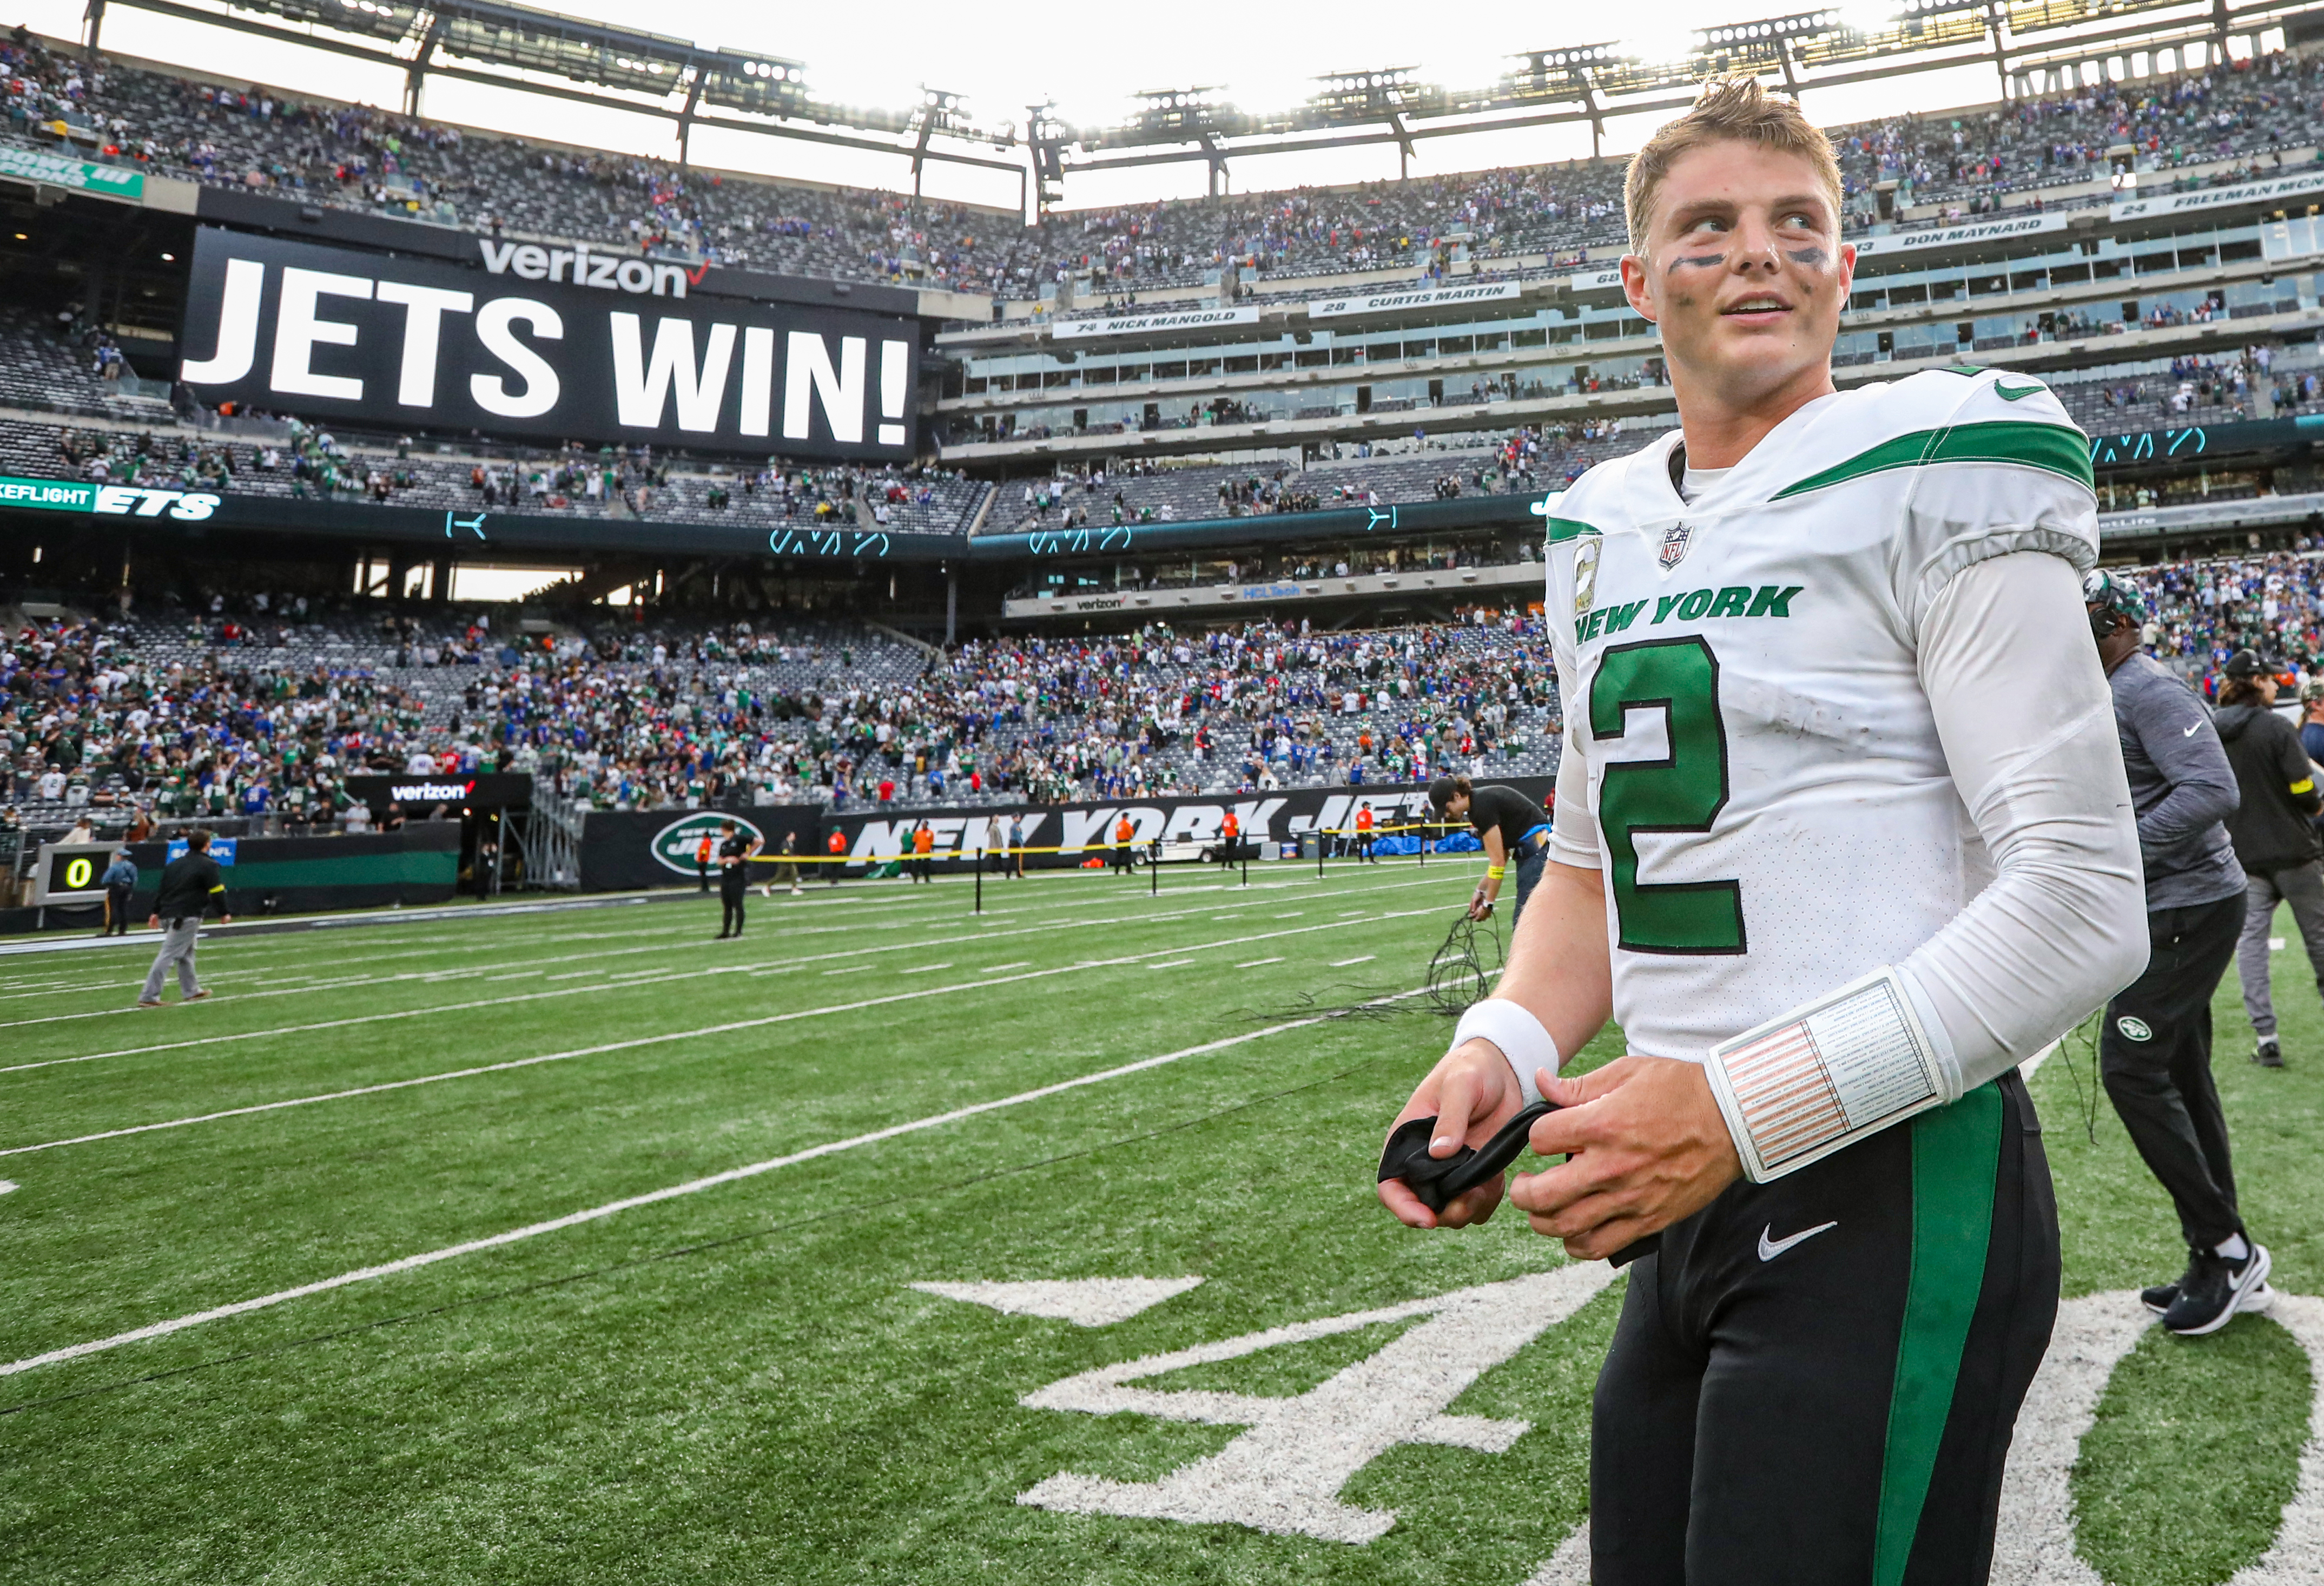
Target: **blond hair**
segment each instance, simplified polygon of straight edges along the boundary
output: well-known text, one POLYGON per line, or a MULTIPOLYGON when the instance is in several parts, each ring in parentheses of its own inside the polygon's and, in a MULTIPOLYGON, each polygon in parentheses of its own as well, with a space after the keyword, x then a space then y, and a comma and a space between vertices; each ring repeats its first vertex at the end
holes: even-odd
POLYGON ((1842 185, 1838 163, 1826 134, 1809 122, 1794 102, 1769 95, 1756 77, 1745 75, 1709 80, 1690 110, 1660 126, 1629 161, 1625 186, 1626 215, 1631 251, 1644 257, 1655 199, 1670 168, 1685 153, 1715 142, 1734 141, 1798 155, 1809 162, 1831 201, 1835 223, 1842 207, 1842 185))

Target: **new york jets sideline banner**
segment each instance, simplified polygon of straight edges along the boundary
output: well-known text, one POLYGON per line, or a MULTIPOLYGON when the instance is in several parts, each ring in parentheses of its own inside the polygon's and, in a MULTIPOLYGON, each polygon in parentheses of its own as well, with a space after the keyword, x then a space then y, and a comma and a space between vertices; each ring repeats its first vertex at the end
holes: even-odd
MULTIPOLYGON (((827 860, 829 834, 840 832, 848 861, 842 873, 855 878, 910 851, 913 831, 924 818, 931 828, 934 859, 953 864, 982 858, 1008 843, 1044 851, 1027 854, 1027 868, 1070 868, 1111 851, 1120 819, 1131 821, 1134 845, 1216 841, 1230 811, 1237 816, 1244 840, 1290 844, 1309 832, 1350 830, 1365 804, 1382 829, 1431 817, 1425 784, 1399 783, 1303 788, 1191 798, 1158 798, 979 808, 857 809, 835 816, 812 807, 788 806, 659 812, 594 812, 586 818, 580 847, 580 887, 587 892, 695 882, 700 843, 730 819, 776 852, 786 831, 796 834, 798 853, 827 860), (1018 827, 1013 837, 1001 830, 1004 820, 1018 827)), ((1479 785, 1508 784, 1545 807, 1554 787, 1554 777, 1480 777, 1479 785)), ((817 880, 826 867, 817 863, 807 873, 817 880)), ((754 869, 754 880, 767 880, 770 872, 754 869)))

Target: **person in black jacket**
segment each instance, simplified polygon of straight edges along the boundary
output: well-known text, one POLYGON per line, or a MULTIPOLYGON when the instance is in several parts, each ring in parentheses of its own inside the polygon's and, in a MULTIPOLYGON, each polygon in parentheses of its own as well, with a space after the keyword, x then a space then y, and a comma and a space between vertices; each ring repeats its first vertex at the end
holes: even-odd
POLYGON ((2273 710, 2278 683, 2258 654, 2246 649, 2229 659, 2214 722, 2240 788, 2241 805, 2225 824, 2247 880, 2245 917, 2236 957, 2245 1005, 2257 1040, 2253 1060, 2265 1067, 2283 1066, 2270 985, 2270 935, 2279 902, 2289 904, 2324 995, 2324 850, 2311 820, 2324 807, 2309 756, 2293 724, 2273 710))
POLYGON ((743 929, 749 861, 763 844, 757 834, 743 834, 734 821, 729 820, 721 823, 720 841, 714 853, 719 875, 722 903, 722 929, 716 940, 740 936, 743 929))
POLYGON ((141 1007, 160 1007, 167 972, 175 965, 183 1001, 207 999, 211 993, 198 986, 195 966, 196 944, 202 920, 213 900, 219 908, 221 923, 229 923, 222 871, 208 852, 212 834, 199 828, 188 834, 186 853, 165 865, 149 924, 164 931, 162 945, 152 965, 137 1004, 141 1007))

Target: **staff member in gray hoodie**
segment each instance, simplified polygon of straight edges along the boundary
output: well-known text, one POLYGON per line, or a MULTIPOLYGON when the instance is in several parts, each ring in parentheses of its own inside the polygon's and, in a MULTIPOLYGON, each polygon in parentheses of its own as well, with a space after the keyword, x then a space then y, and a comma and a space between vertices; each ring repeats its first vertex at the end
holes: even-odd
POLYGON ((2214 723, 2239 785, 2240 807, 2226 824, 2236 854, 2247 877, 2246 914, 2236 958, 2246 1009, 2257 1039, 2253 1060, 2265 1067, 2283 1066, 2270 985, 2270 936, 2277 905, 2288 901, 2301 933, 2311 969, 2324 995, 2324 851, 2312 821, 2324 806, 2301 733, 2273 708, 2279 685, 2267 664, 2253 650, 2244 649, 2227 660, 2214 723))
POLYGON ((2239 1309, 2257 1309, 2268 1303, 2269 1251, 2247 1238, 2237 1207, 2227 1126, 2211 1070, 2211 1001, 2242 930, 2246 880, 2222 822, 2239 807, 2239 788, 2208 711, 2186 684, 2140 649, 2145 601, 2138 589, 2098 569, 2085 579, 2086 606, 2110 688, 2144 862, 2151 950, 2147 970, 2105 1009, 2098 1055, 2102 1083, 2141 1156, 2173 1201, 2191 1257, 2181 1280, 2144 1289, 2142 1298, 2172 1332, 2191 1336, 2216 1332, 2239 1309))

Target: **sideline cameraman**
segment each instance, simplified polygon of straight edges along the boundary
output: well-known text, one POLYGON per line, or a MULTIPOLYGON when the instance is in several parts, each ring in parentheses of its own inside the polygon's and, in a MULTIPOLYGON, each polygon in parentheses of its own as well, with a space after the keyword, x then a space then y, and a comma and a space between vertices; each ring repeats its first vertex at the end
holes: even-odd
POLYGON ((2246 912, 2236 958, 2245 1006, 2257 1040, 2252 1059, 2264 1068, 2283 1066, 2270 985, 2270 935, 2278 904, 2288 902, 2324 995, 2324 852, 2312 820, 2324 807, 2301 734, 2273 709, 2279 682, 2258 653, 2243 649, 2227 660, 2213 720, 2239 786, 2241 805, 2225 824, 2246 880, 2246 912))

